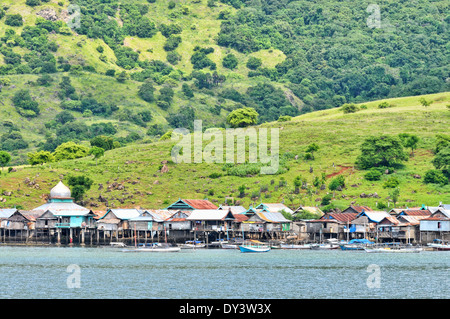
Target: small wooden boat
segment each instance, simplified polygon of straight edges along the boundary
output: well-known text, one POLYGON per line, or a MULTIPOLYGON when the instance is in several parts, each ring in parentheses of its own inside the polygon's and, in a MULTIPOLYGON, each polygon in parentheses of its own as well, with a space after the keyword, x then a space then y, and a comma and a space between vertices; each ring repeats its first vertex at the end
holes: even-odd
POLYGON ((239 244, 235 244, 226 242, 222 242, 221 244, 220 242, 220 247, 223 249, 239 249, 239 244))
POLYGON ((446 242, 443 242, 443 241, 439 239, 436 239, 432 241, 434 242, 428 244, 427 246, 433 248, 433 250, 442 251, 450 251, 450 243, 446 242))
POLYGON ((125 252, 179 252, 181 249, 179 247, 175 247, 158 243, 152 243, 154 244, 142 245, 137 246, 139 247, 123 249, 122 251, 125 252))
POLYGON ((271 247, 266 244, 259 241, 254 240, 250 240, 241 245, 239 245, 239 248, 242 253, 258 253, 267 252, 271 250, 271 247))
POLYGON ((312 244, 310 247, 310 249, 317 250, 323 250, 338 249, 339 247, 339 245, 331 244, 312 244))
POLYGON ((375 243, 366 239, 353 239, 348 242, 349 243, 342 244, 339 246, 341 249, 342 250, 363 250, 370 245, 374 244, 375 243))
POLYGON ((178 248, 179 247, 182 249, 190 249, 201 248, 205 248, 206 246, 206 244, 200 241, 187 241, 183 244, 178 244, 178 248))
POLYGON ((365 247, 364 250, 369 253, 418 253, 424 250, 422 247, 415 247, 411 245, 405 245, 407 246, 401 245, 383 245, 385 246, 373 247, 365 247))
POLYGON ((281 244, 281 249, 311 249, 311 244, 281 244))

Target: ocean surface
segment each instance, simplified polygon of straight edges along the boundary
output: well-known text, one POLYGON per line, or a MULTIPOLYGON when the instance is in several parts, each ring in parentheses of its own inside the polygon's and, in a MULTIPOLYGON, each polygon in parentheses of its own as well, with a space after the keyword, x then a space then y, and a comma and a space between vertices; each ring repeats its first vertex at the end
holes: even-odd
POLYGON ((400 299, 445 299, 450 297, 450 252, 424 251, 420 253, 374 254, 358 251, 273 250, 267 253, 245 254, 235 250, 209 249, 185 250, 173 253, 123 252, 120 248, 52 247, 32 247, 0 246, 0 299, 129 299, 152 298, 175 299, 291 299, 317 298, 400 299))

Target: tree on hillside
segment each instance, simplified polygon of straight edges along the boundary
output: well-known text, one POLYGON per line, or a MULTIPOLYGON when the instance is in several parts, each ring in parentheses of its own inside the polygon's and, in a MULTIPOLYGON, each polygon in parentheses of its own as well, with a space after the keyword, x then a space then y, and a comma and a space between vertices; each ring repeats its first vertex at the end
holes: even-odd
POLYGON ((432 163, 436 168, 441 170, 447 177, 448 178, 450 178, 450 146, 447 146, 439 151, 435 156, 435 157, 432 161, 432 163))
POLYGON ((53 154, 55 158, 55 161, 80 158, 87 156, 89 152, 89 148, 85 146, 77 144, 73 142, 67 142, 58 146, 53 154))
POLYGON ((404 161, 408 160, 408 155, 404 152, 403 145, 398 137, 386 135, 375 137, 369 137, 361 144, 361 155, 358 156, 355 164, 362 169, 369 169, 373 167, 378 167, 382 166, 391 167, 404 161))
POLYGON ((94 158, 96 161, 96 167, 98 164, 98 158, 99 158, 105 155, 104 154, 105 150, 102 148, 95 146, 94 146, 89 150, 89 154, 94 156, 94 158))
POLYGON ((40 112, 38 105, 38 102, 34 101, 30 94, 29 90, 26 89, 22 89, 15 93, 12 99, 12 101, 16 109, 19 114, 25 117, 36 117, 40 112))
POLYGON ((88 191, 91 187, 93 183, 93 180, 83 175, 81 176, 69 176, 68 179, 68 184, 71 188, 72 196, 74 197, 75 201, 77 201, 81 200, 86 191, 88 191))
POLYGON ((308 145, 306 149, 306 153, 309 154, 310 154, 310 156, 306 156, 307 158, 314 159, 314 152, 318 151, 319 150, 319 146, 315 143, 312 143, 308 145))
POLYGON ((4 151, 0 151, 0 166, 2 167, 2 171, 3 171, 3 167, 10 162, 11 158, 10 154, 8 152, 4 151))
POLYGON ((138 95, 145 101, 150 103, 155 101, 154 93, 155 89, 150 81, 146 81, 139 89, 138 91, 138 95))
POLYGON ((407 133, 402 133, 400 134, 399 135, 399 139, 400 138, 404 147, 411 148, 411 155, 414 156, 414 151, 417 147, 417 145, 419 141, 419 137, 415 135, 407 133))
POLYGON ((234 110, 227 116, 227 123, 236 128, 237 127, 244 127, 257 124, 258 114, 254 108, 246 107, 234 110))
POLYGON ((54 162, 54 156, 48 151, 38 151, 40 152, 32 153, 28 153, 27 155, 28 157, 28 161, 30 165, 44 164, 45 163, 54 162))

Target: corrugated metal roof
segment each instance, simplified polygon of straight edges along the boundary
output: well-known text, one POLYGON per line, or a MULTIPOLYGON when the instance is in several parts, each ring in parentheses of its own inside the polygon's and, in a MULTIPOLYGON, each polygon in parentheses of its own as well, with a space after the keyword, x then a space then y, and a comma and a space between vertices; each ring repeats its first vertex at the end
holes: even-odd
POLYGON ((134 209, 110 209, 109 211, 113 213, 117 218, 123 220, 127 220, 138 217, 142 213, 140 210, 134 209))
POLYGON ((72 202, 50 202, 37 207, 31 211, 49 211, 55 215, 64 216, 85 216, 89 214, 90 210, 72 202))
POLYGON ((269 212, 274 213, 283 211, 293 214, 293 212, 290 208, 285 205, 281 203, 262 203, 255 208, 259 209, 265 207, 269 212))
POLYGON ((246 212, 248 210, 245 207, 241 206, 220 206, 219 209, 224 210, 232 210, 230 211, 234 214, 242 214, 246 212))
POLYGON ((183 201, 195 209, 216 209, 219 208, 208 200, 187 199, 182 199, 183 201))
POLYGON ((340 222, 349 222, 353 220, 357 217, 358 214, 356 213, 327 213, 320 218, 325 220, 334 219, 340 222))
POLYGON ((390 217, 391 215, 384 211, 365 211, 361 213, 357 216, 359 217, 364 215, 368 217, 369 220, 373 222, 378 223, 384 218, 386 217, 390 217))
POLYGON ((275 212, 256 212, 257 216, 264 220, 268 222, 277 223, 282 223, 291 222, 291 221, 285 218, 282 214, 283 213, 275 212))
POLYGON ((191 214, 186 220, 224 220, 228 213, 228 211, 224 210, 211 209, 211 210, 202 209, 200 210, 193 210, 191 214))
POLYGON ((0 209, 0 219, 6 219, 8 218, 18 210, 14 208, 10 209, 0 209))
POLYGON ((420 209, 407 209, 401 211, 400 214, 411 216, 427 216, 431 215, 431 211, 427 209, 426 210, 420 209))

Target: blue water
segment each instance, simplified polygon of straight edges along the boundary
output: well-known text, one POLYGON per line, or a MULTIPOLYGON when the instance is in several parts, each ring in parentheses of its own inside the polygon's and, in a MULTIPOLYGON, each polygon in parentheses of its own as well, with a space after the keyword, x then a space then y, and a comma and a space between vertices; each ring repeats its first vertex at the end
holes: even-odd
POLYGON ((77 299, 125 299, 148 298, 181 299, 218 299, 257 298, 286 299, 321 298, 407 298, 450 298, 449 274, 450 264, 450 252, 427 252, 404 254, 371 254, 360 251, 273 250, 268 253, 244 254, 236 250, 205 249, 201 250, 185 250, 175 253, 133 253, 111 248, 51 247, 16 247, 0 246, 0 299, 28 298, 77 299))

